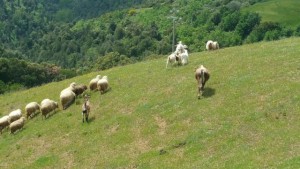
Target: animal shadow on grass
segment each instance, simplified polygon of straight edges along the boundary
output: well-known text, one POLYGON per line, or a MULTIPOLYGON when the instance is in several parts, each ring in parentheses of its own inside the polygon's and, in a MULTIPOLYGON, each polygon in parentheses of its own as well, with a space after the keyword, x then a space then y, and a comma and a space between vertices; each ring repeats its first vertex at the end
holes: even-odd
POLYGON ((206 98, 210 97, 214 95, 215 95, 215 89, 208 87, 206 88, 205 88, 203 93, 202 94, 203 97, 206 98))
POLYGON ((84 123, 89 123, 93 122, 95 120, 95 116, 92 116, 88 118, 88 122, 86 122, 84 119, 84 123))

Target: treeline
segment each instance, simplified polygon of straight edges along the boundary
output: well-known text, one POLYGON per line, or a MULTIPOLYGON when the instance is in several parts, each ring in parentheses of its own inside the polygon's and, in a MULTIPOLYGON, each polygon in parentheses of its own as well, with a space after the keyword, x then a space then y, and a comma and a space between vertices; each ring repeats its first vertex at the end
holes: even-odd
POLYGON ((58 66, 45 63, 40 64, 28 62, 26 61, 14 58, 9 59, 0 57, 0 94, 11 91, 20 90, 18 89, 28 88, 36 86, 55 81, 58 81, 76 76, 78 74, 74 70, 62 69, 58 66))

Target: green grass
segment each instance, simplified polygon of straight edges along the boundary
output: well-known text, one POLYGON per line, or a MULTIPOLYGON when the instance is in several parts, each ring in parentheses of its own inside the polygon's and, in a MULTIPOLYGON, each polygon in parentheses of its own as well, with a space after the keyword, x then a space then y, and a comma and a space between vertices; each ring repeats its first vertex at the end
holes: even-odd
POLYGON ((23 91, 5 94, 0 96, 0 113, 4 115, 15 109, 20 108, 24 109, 26 103, 33 101, 40 101, 45 98, 53 99, 58 101, 60 91, 72 82, 83 83, 87 84, 94 77, 99 74, 108 76, 112 90, 102 95, 97 92, 91 94, 92 110, 91 114, 92 120, 89 124, 82 123, 80 114, 82 99, 78 99, 68 110, 61 110, 46 120, 42 120, 41 115, 27 121, 24 129, 11 136, 6 129, 0 137, 0 168, 115 168, 265 168, 300 168, 300 112, 300 92, 299 88, 300 80, 300 38, 291 38, 272 42, 265 42, 221 49, 217 51, 196 53, 190 54, 190 63, 185 66, 165 69, 165 58, 157 59, 99 72, 95 72, 63 81, 49 84, 23 91), (196 83, 194 76, 194 69, 198 64, 203 64, 211 71, 211 78, 207 83, 205 94, 202 99, 197 100, 196 83))
POLYGON ((259 13, 262 17, 262 21, 270 21, 277 22, 290 26, 294 27, 299 26, 300 14, 300 10, 299 5, 300 7, 300 1, 298 0, 269 0, 265 2, 258 3, 245 9, 247 11, 253 11, 259 13))

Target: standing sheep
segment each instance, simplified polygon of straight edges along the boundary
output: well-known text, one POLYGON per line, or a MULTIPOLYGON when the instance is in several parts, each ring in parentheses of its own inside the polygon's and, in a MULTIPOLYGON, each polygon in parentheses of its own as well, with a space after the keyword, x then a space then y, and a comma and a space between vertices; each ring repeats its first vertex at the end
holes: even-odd
POLYGON ((6 115, 1 118, 0 119, 0 132, 2 135, 2 130, 8 126, 9 126, 9 117, 10 116, 6 115))
POLYGON ((75 92, 76 83, 72 82, 74 83, 71 83, 69 87, 61 91, 60 96, 60 101, 63 108, 64 111, 67 108, 75 101, 76 95, 74 92, 75 92))
POLYGON ((8 116, 9 116, 9 123, 11 123, 19 119, 22 115, 21 109, 16 109, 18 110, 15 110, 11 112, 10 112, 8 116))
POLYGON ((206 44, 206 48, 209 52, 209 50, 214 50, 219 49, 219 45, 217 41, 214 41, 210 40, 209 41, 208 40, 206 44))
POLYGON ((108 80, 107 76, 103 76, 102 79, 100 79, 97 83, 97 87, 101 94, 105 93, 108 89, 109 87, 108 80))
POLYGON ((177 63, 175 62, 179 59, 178 58, 175 52, 173 53, 172 54, 168 56, 166 64, 166 68, 167 68, 169 63, 174 64, 172 63, 177 63))
POLYGON ((31 115, 35 115, 35 113, 40 111, 40 105, 36 102, 32 102, 28 103, 25 107, 26 116, 27 120, 29 116, 30 117, 32 118, 33 116, 31 115))
POLYGON ((48 114, 53 111, 57 108, 58 108, 58 103, 52 100, 48 99, 44 99, 41 103, 40 105, 41 105, 40 107, 42 114, 45 118, 46 120, 47 114, 48 114))
POLYGON ((205 83, 209 80, 210 76, 210 75, 207 69, 202 65, 200 65, 195 71, 195 77, 197 81, 198 89, 198 99, 200 99, 200 97, 204 90, 205 83))
POLYGON ((180 59, 178 60, 180 60, 182 65, 184 65, 188 63, 189 57, 187 49, 187 47, 185 44, 184 47, 183 53, 178 54, 180 59))
POLYGON ((10 131, 11 129, 11 134, 12 134, 19 129, 22 129, 25 123, 25 117, 21 117, 21 118, 13 122, 9 125, 10 131))
POLYGON ((89 87, 91 91, 97 89, 97 82, 101 79, 101 75, 97 75, 95 79, 94 77, 89 83, 89 87))

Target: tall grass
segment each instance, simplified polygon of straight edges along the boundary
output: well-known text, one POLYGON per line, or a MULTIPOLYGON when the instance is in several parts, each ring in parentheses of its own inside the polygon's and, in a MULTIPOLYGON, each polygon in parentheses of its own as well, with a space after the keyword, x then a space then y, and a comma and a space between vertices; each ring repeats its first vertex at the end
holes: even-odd
POLYGON ((0 137, 0 168, 231 168, 300 168, 300 113, 300 92, 299 88, 300 80, 300 38, 290 38, 278 41, 259 43, 222 49, 217 51, 196 53, 190 54, 190 63, 185 66, 176 66, 165 69, 166 58, 157 59, 99 72, 95 72, 56 83, 52 83, 20 92, 4 94, 0 96, 0 113, 4 115, 15 109, 20 108, 24 109, 26 103, 33 101, 40 101, 45 98, 53 99, 58 101, 60 91, 72 82, 88 84, 88 82, 98 74, 107 75, 109 79, 111 90, 101 96, 98 92, 91 92, 91 122, 87 124, 81 122, 81 110, 82 98, 77 99, 76 103, 66 110, 60 110, 46 120, 42 119, 41 115, 27 121, 24 129, 12 135, 6 130, 0 137), (211 78, 207 83, 204 95, 199 101, 197 97, 197 88, 194 76, 194 68, 200 64, 204 64, 211 72, 211 78))

